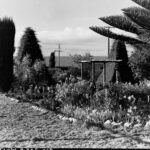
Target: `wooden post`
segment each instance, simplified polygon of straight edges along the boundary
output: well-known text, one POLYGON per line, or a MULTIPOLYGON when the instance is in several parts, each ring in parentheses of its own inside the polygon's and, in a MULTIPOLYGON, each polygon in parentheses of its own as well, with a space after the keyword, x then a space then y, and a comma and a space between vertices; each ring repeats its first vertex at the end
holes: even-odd
POLYGON ((103 86, 105 86, 106 80, 106 63, 104 61, 103 66, 103 86))
POLYGON ((60 66, 60 43, 58 46, 58 51, 59 63, 59 68, 60 66))
POLYGON ((110 48, 110 38, 108 36, 108 56, 109 58, 110 48))
POLYGON ((120 82, 119 81, 119 77, 118 66, 118 62, 116 62, 116 68, 115 66, 116 74, 116 83, 120 82))
POLYGON ((120 82, 119 81, 118 72, 118 67, 114 68, 116 69, 116 83, 120 82))
POLYGON ((96 63, 92 62, 92 81, 95 82, 95 64, 96 63))

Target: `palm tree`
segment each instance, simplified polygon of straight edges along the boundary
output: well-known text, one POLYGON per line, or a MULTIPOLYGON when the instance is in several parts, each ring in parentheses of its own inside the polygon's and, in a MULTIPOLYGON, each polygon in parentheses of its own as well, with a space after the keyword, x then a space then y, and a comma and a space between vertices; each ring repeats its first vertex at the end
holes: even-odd
MULTIPOLYGON (((150 49, 150 0, 131 0, 134 2, 143 7, 144 8, 136 7, 131 7, 124 9, 122 9, 124 15, 120 15, 104 17, 98 18, 102 21, 108 24, 109 25, 121 30, 125 31, 126 35, 117 33, 108 29, 107 29, 104 27, 99 27, 95 26, 89 28, 97 33, 110 38, 123 41, 127 44, 129 44, 135 48, 135 53, 140 50, 145 50, 146 55, 145 58, 150 64, 150 53, 148 54, 146 53, 148 53, 147 49, 150 49), (132 36, 127 33, 131 33, 134 35, 132 36)), ((145 66, 147 62, 144 62, 143 65, 139 66, 133 66, 135 65, 133 64, 130 65, 134 67, 134 71, 136 71, 140 69, 137 67, 142 67, 143 69, 139 68, 145 72, 146 70, 145 66)), ((143 74, 142 78, 148 77, 144 75, 143 74)), ((137 61, 138 61, 139 57, 138 58, 134 58, 137 61)), ((147 76, 150 76, 150 72, 149 75, 147 76)), ((136 55, 133 56, 136 57, 136 55)), ((133 57, 131 57, 132 59, 133 59, 133 57)), ((131 62, 133 63, 133 60, 131 62)))

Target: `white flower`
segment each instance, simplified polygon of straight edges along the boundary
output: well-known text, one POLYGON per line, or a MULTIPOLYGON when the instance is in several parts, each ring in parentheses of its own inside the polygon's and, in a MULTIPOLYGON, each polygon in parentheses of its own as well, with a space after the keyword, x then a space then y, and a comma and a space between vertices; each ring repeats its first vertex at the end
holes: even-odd
POLYGON ((130 107, 127 111, 128 113, 132 113, 132 109, 130 107))
POLYGON ((115 127, 119 127, 122 123, 122 122, 119 123, 113 122, 110 124, 115 127))
POLYGON ((131 123, 127 122, 124 124, 125 129, 126 128, 127 128, 131 126, 131 123))
POLYGON ((72 122, 75 123, 78 121, 76 120, 78 119, 72 118, 72 122))
POLYGON ((87 119, 88 120, 91 118, 88 114, 87 119))
POLYGON ((58 115, 59 119, 62 119, 63 116, 62 115, 58 115))
POLYGON ((125 99, 128 97, 126 95, 122 97, 125 99))
POLYGON ((135 98, 134 95, 131 95, 131 98, 135 98))
POLYGON ((63 117, 63 118, 61 119, 65 121, 69 119, 67 117, 63 117))
POLYGON ((132 97, 130 96, 128 96, 128 100, 131 101, 132 97))
POLYGON ((104 125, 107 126, 107 125, 111 125, 111 121, 110 120, 106 120, 108 121, 105 121, 104 125))
POLYGON ((95 109, 91 112, 95 114, 97 111, 96 109, 95 109))
POLYGON ((145 128, 150 128, 150 121, 148 121, 145 126, 145 128))
POLYGON ((138 123, 140 124, 136 124, 134 125, 135 129, 137 127, 142 127, 142 124, 138 123))
POLYGON ((69 120, 71 122, 73 122, 73 118, 70 117, 69 120))

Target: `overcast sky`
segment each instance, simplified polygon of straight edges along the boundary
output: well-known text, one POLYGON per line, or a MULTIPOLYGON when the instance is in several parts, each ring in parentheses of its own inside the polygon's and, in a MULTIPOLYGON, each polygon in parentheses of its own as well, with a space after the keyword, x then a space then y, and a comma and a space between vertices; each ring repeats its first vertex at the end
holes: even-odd
POLYGON ((96 26, 94 25, 100 26, 107 25, 98 19, 99 17, 122 14, 121 9, 125 8, 136 5, 130 0, 0 0, 0 16, 1 18, 5 16, 11 17, 14 21, 16 26, 16 34, 15 45, 17 46, 19 45, 19 41, 26 27, 32 27, 36 32, 41 45, 43 54, 48 56, 52 52, 54 48, 57 48, 57 43, 61 43, 61 46, 64 52, 61 54, 66 55, 78 53, 83 54, 86 52, 90 52, 93 55, 107 55, 107 38, 101 36, 95 33, 88 28, 91 26, 96 26))

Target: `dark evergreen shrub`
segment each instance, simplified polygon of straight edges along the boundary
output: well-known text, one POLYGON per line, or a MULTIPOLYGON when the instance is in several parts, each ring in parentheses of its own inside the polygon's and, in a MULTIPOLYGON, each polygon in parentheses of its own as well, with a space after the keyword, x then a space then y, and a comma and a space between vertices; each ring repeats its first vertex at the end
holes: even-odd
MULTIPOLYGON (((116 56, 116 60, 122 60, 122 62, 116 64, 115 67, 116 68, 118 69, 120 81, 126 83, 124 82, 129 82, 133 83, 134 81, 133 75, 131 69, 130 65, 129 67, 128 56, 125 44, 123 41, 120 41, 116 40, 113 45, 112 50, 113 51, 117 51, 115 52, 114 53, 116 56)), ((116 80, 115 77, 116 79, 116 75, 114 73, 113 80, 116 80)), ((110 56, 109 56, 110 58, 112 57, 110 56)), ((112 54, 113 56, 113 52, 112 54)))
POLYGON ((19 50, 18 53, 18 57, 17 57, 20 62, 21 62, 26 55, 30 55, 29 56, 31 60, 31 67, 37 59, 42 60, 44 60, 40 47, 39 42, 36 36, 35 32, 32 28, 28 27, 29 28, 26 28, 25 32, 21 39, 20 44, 19 50))
POLYGON ((15 26, 13 20, 12 20, 8 18, 3 18, 5 19, 0 19, 0 90, 3 91, 8 91, 11 85, 13 78, 13 54, 15 50, 14 47, 15 30, 15 26))
POLYGON ((55 52, 52 52, 50 56, 49 63, 49 68, 55 68, 55 52))

